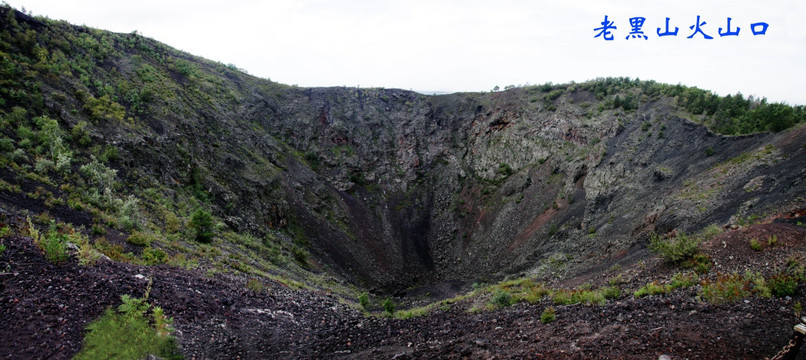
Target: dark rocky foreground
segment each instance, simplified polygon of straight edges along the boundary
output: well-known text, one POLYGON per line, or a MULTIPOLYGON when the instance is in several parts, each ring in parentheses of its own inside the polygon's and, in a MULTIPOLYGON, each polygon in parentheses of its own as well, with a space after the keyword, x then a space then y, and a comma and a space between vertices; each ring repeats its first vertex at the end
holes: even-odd
MULTIPOLYGON (((664 354, 677 358, 732 359, 770 357, 788 342, 795 320, 793 304, 806 301, 802 289, 792 298, 750 298, 730 304, 713 305, 697 300, 697 287, 636 299, 629 290, 603 306, 555 305, 558 320, 548 324, 540 323, 540 314, 551 302, 547 299, 534 305, 518 304, 505 309, 472 314, 467 312, 472 298, 437 310, 426 316, 405 320, 366 316, 326 293, 287 289, 277 283, 263 291, 248 290, 243 279, 231 277, 208 278, 196 272, 164 267, 141 267, 103 260, 94 266, 79 266, 74 259, 59 265, 49 263, 30 239, 23 237, 5 238, 6 250, 2 255, 0 283, 0 310, 5 324, 0 329, 0 354, 7 359, 68 359, 80 349, 84 327, 109 307, 118 306, 122 294, 142 296, 149 277, 154 281, 149 300, 175 319, 176 334, 183 353, 188 359, 353 358, 447 359, 454 358, 579 358, 648 359, 664 354)), ((783 258, 799 254, 806 243, 806 229, 786 224, 769 224, 729 232, 704 245, 717 264, 725 263, 721 271, 737 271, 745 267, 765 272, 783 258), (756 252, 742 246, 749 236, 760 236, 777 234, 781 240, 777 248, 756 252), (738 250, 722 257, 720 250, 729 247, 738 250), (730 259, 737 259, 738 265, 731 265, 730 259), (759 261, 745 261, 751 256, 759 261)), ((650 260, 644 268, 625 268, 625 290, 636 286, 674 270, 664 263, 650 260)), ((595 284, 602 275, 581 279, 595 284)))

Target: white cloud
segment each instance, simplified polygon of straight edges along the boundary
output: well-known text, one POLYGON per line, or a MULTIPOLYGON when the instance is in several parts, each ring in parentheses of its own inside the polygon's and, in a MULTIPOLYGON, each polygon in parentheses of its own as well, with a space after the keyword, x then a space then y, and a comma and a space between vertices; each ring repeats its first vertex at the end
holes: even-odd
POLYGON ((306 86, 376 86, 426 90, 477 91, 513 84, 579 81, 606 76, 627 76, 702 87, 723 94, 739 92, 806 105, 806 62, 806 35, 801 24, 806 4, 796 1, 733 1, 691 0, 659 3, 642 1, 359 1, 231 1, 226 3, 209 1, 155 1, 119 2, 97 1, 11 0, 11 6, 28 8, 35 14, 119 32, 137 31, 191 53, 244 68, 252 74, 285 83, 306 86), (599 26, 605 15, 618 26, 612 43, 594 38, 594 28, 599 26), (636 16, 647 17, 643 30, 650 40, 624 39, 630 31, 628 18, 636 16), (702 29, 715 39, 686 39, 698 14, 707 23, 702 29), (680 29, 677 37, 657 38, 656 28, 664 26, 665 16, 680 29), (717 28, 726 26, 727 17, 732 17, 731 27, 741 26, 739 37, 718 37, 717 28), (766 36, 751 36, 749 23, 763 20, 771 25, 766 36))

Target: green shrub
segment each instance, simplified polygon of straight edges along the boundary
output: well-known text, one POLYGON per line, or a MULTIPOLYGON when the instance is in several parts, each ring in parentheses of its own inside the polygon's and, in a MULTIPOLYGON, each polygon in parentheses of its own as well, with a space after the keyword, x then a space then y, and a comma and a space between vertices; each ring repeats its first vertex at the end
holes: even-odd
POLYGON ((67 236, 58 232, 54 224, 48 234, 41 239, 40 246, 44 252, 47 259, 54 263, 59 263, 68 259, 67 246, 67 236))
POLYGON ((758 296, 763 298, 767 298, 771 297, 772 293, 765 280, 763 276, 758 272, 753 272, 748 270, 745 274, 745 277, 749 282, 753 284, 752 293, 758 296))
POLYGON ((8 226, 4 226, 0 228, 0 238, 4 238, 9 236, 12 235, 12 231, 10 227, 8 226))
POLYGON ((667 260, 675 263, 679 263, 688 259, 691 259, 699 250, 699 239, 693 236, 689 236, 681 232, 676 238, 665 240, 656 234, 652 234, 650 240, 649 249, 667 260))
POLYGON ((778 240, 776 235, 771 235, 768 239, 768 245, 771 247, 776 245, 778 240))
POLYGON ((564 305, 568 305, 581 303, 591 305, 604 305, 606 301, 605 297, 602 291, 586 290, 577 289, 575 290, 561 290, 563 289, 555 291, 552 295, 552 300, 555 304, 564 305))
POLYGON ((749 296, 750 294, 749 285, 745 279, 739 274, 718 274, 717 279, 712 281, 708 280, 703 281, 700 296, 710 303, 730 303, 749 296))
POLYGON ((143 262, 147 265, 155 265, 165 263, 167 260, 167 254, 162 250, 158 248, 147 247, 143 249, 142 258, 143 262))
POLYGON ((541 314, 540 319, 541 323, 546 324, 552 322, 556 319, 556 312, 554 308, 555 307, 549 307, 545 308, 541 314))
POLYGON ((87 99, 84 108, 89 111, 93 119, 97 121, 122 121, 126 115, 125 108, 110 98, 107 93, 99 98, 95 98, 90 95, 87 99))
POLYGON ((750 240, 750 246, 752 250, 757 251, 761 251, 762 249, 762 247, 758 240, 754 238, 750 240))
POLYGON ((251 278, 246 282, 246 287, 250 290, 256 292, 261 292, 264 288, 264 284, 257 279, 255 278, 251 278))
POLYGON ((713 156, 715 152, 713 148, 713 147, 708 146, 705 150, 705 155, 708 157, 713 156))
POLYGON ((306 266, 308 263, 308 252, 303 248, 296 245, 293 245, 291 249, 292 255, 294 259, 298 263, 303 266, 306 266))
POLYGON ((512 296, 508 291, 500 290, 496 290, 493 295, 491 299, 491 303, 496 306, 500 308, 508 307, 508 306, 512 305, 513 301, 512 296))
POLYGON ((678 272, 673 275, 670 281, 669 285, 671 290, 688 287, 695 285, 698 281, 698 277, 696 273, 680 273, 678 272))
POLYGON ((680 265, 684 268, 693 268, 697 274, 705 274, 709 272, 712 265, 712 260, 710 256, 700 253, 696 253, 692 258, 685 261, 680 265))
POLYGON ((213 218, 210 212, 198 208, 192 215, 189 225, 194 232, 194 237, 198 242, 205 243, 211 242, 214 235, 214 229, 213 218))
POLYGON ((121 298, 122 303, 117 310, 107 309, 103 316, 87 326, 88 332, 83 341, 83 346, 81 350, 73 359, 79 360, 100 359, 142 359, 151 354, 163 359, 182 359, 175 340, 170 334, 172 330, 169 326, 173 319, 165 317, 163 310, 158 307, 151 308, 151 324, 146 314, 151 307, 144 299, 133 298, 124 294, 121 298))
POLYGON ((147 234, 139 231, 135 231, 127 237, 126 241, 131 244, 141 246, 146 246, 150 245, 152 241, 151 237, 147 234))
POLYGON ((601 293, 605 299, 613 299, 618 298, 621 294, 621 289, 617 286, 612 286, 608 287, 600 288, 601 293))
POLYGON ((14 142, 12 139, 8 138, 3 138, 1 139, 0 140, 0 151, 5 152, 9 152, 15 149, 14 142))
POLYGON ((98 224, 93 224, 91 229, 91 233, 94 235, 105 235, 107 231, 106 232, 106 228, 102 225, 98 224))
POLYGON ((781 297, 794 295, 796 291, 798 283, 797 278, 791 275, 782 273, 779 273, 772 276, 768 281, 768 285, 770 289, 772 294, 781 297))
POLYGON ((703 241, 708 241, 712 239, 717 235, 722 233, 723 231, 719 226, 715 224, 711 224, 701 231, 700 235, 703 241))
POLYGON ((507 164, 505 163, 501 163, 498 168, 497 173, 505 178, 508 177, 514 173, 513 169, 507 164))
POLYGON ((80 145, 85 147, 90 145, 91 143, 90 133, 88 129, 88 123, 82 120, 77 123, 71 130, 72 139, 80 145))
POLYGON ((382 303, 382 307, 384 308, 385 312, 391 315, 394 314, 395 310, 395 304, 391 298, 386 298, 382 303))
POLYGON ((657 282, 651 282, 646 285, 635 292, 634 291, 634 296, 638 298, 650 295, 664 294, 670 291, 670 287, 665 285, 660 284, 657 282))
POLYGON ((5 251, 6 247, 4 244, 0 244, 0 256, 2 256, 2 253, 5 251))
POLYGON ((364 310, 368 310, 369 305, 370 303, 368 294, 365 292, 363 292, 358 295, 359 306, 360 305, 364 310))

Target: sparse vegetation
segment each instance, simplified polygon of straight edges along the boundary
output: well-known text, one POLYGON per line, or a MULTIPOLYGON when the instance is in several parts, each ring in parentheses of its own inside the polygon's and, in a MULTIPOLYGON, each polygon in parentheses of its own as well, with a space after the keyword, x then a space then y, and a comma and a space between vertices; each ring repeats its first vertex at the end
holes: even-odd
POLYGON ((638 298, 650 295, 664 294, 670 291, 670 287, 665 286, 656 282, 651 282, 642 287, 635 292, 634 291, 634 296, 638 298))
POLYGON ((392 315, 395 313, 396 306, 394 301, 390 298, 386 298, 381 304, 384 310, 387 314, 392 315))
POLYGON ((760 251, 762 250, 762 246, 761 245, 757 239, 754 238, 750 240, 750 246, 752 250, 756 251, 760 251))
POLYGON ((369 310, 370 301, 368 293, 364 292, 361 292, 358 296, 359 305, 360 305, 362 309, 366 311, 369 310))
POLYGON ((693 236, 689 236, 681 232, 674 238, 666 240, 662 239, 659 235, 653 234, 650 239, 649 249, 669 261, 676 263, 680 263, 695 257, 693 256, 699 252, 699 238, 693 236))
POLYGON ((746 280, 740 274, 717 274, 716 280, 703 280, 700 295, 702 298, 710 303, 731 303, 746 297, 750 296, 749 286, 746 280))
POLYGON ((491 299, 491 303, 495 306, 502 308, 507 307, 513 304, 513 300, 512 296, 508 291, 502 290, 496 290, 493 294, 491 299))
POLYGON ((541 323, 546 324, 553 322, 556 318, 556 312, 554 308, 555 307, 548 306, 550 307, 545 308, 541 314, 540 319, 541 323))
POLYGON ((248 289, 255 292, 260 292, 264 290, 265 289, 265 285, 259 280, 255 278, 251 278, 247 281, 246 285, 247 289, 248 289))

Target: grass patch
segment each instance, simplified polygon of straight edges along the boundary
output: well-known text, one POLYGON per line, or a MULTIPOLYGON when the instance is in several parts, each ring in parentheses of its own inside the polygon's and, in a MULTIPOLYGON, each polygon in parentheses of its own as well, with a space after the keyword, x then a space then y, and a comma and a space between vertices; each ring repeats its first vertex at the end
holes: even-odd
POLYGON ((638 298, 650 295, 664 294, 670 291, 670 287, 666 285, 655 282, 650 282, 645 285, 634 292, 634 297, 638 298))
POLYGON ((568 290, 564 289, 560 289, 553 292, 551 296, 554 304, 563 305, 579 304, 594 305, 604 305, 606 302, 605 292, 601 289, 597 290, 583 289, 568 290))

